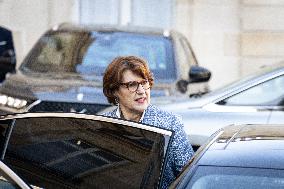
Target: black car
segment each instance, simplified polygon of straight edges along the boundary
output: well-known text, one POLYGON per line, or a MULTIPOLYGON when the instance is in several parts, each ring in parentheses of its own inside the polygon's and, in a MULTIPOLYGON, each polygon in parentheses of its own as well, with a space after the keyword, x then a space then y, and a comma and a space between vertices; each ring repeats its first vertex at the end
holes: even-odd
POLYGON ((0 120, 0 127, 1 131, 0 140, 1 160, 7 165, 20 177, 30 185, 40 188, 52 189, 75 188, 159 188, 160 182, 166 160, 168 145, 171 141, 172 133, 171 131, 127 121, 99 116, 73 113, 27 113, 23 114, 11 115, 3 116, 0 120))
POLYGON ((181 34, 172 30, 164 30, 145 28, 137 28, 110 26, 76 26, 67 24, 63 24, 58 27, 55 27, 44 34, 30 51, 15 74, 10 75, 5 81, 0 88, 0 114, 28 112, 48 112, 52 111, 69 112, 76 112, 92 114, 96 113, 110 106, 103 94, 102 89, 102 78, 106 67, 116 56, 133 55, 139 56, 147 60, 155 78, 155 85, 151 92, 152 98, 164 96, 195 96, 208 92, 208 81, 211 75, 210 71, 204 68, 199 66, 194 54, 187 39, 181 34))
POLYGON ((229 126, 222 129, 215 134, 208 143, 200 148, 194 157, 193 160, 171 187, 173 188, 212 189, 244 188, 251 189, 273 189, 284 188, 284 125, 261 125, 239 125, 229 126))

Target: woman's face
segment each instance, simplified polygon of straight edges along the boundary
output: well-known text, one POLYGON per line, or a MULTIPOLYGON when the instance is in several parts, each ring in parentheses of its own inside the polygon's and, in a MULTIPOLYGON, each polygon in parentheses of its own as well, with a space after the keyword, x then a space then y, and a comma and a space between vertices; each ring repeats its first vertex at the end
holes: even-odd
MULTIPOLYGON (((150 103, 150 88, 145 90, 141 84, 140 83, 136 91, 130 91, 125 85, 121 85, 117 91, 115 92, 115 96, 117 97, 119 102, 120 108, 123 114, 141 114, 147 108, 150 103)), ((145 80, 145 79, 129 70, 126 70, 123 74, 122 83, 126 83, 135 81, 138 82, 145 80)))

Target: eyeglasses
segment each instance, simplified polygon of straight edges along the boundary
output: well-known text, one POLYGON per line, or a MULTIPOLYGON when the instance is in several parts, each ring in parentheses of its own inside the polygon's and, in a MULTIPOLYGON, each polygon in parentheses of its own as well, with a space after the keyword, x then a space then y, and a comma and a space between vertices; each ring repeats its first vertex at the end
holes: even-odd
POLYGON ((126 86, 130 92, 136 92, 138 89, 140 84, 141 86, 142 84, 143 89, 146 90, 150 88, 150 84, 148 80, 143 80, 139 82, 137 81, 132 81, 124 83, 119 83, 122 85, 126 86))

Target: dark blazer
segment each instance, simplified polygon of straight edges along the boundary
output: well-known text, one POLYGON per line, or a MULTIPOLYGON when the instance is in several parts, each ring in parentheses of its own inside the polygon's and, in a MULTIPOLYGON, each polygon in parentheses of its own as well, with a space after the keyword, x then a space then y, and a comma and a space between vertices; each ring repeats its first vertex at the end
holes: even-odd
MULTIPOLYGON (((184 126, 182 122, 181 117, 176 115, 169 112, 164 111, 153 105, 149 105, 146 110, 143 118, 142 123, 155 126, 161 128, 173 130, 174 132, 173 140, 169 149, 168 156, 168 161, 166 165, 165 170, 163 177, 162 184, 163 188, 167 188, 173 182, 184 166, 190 159, 193 156, 194 152, 186 134, 183 128, 184 126)), ((116 112, 117 108, 112 111, 102 114, 105 116, 113 117, 117 118, 116 112)))
POLYGON ((2 82, 5 78, 7 73, 9 72, 13 72, 15 71, 16 63, 16 57, 13 43, 12 32, 9 30, 5 28, 0 26, 0 82, 2 82))
POLYGON ((0 26, 0 56, 9 56, 9 52, 7 51, 12 50, 14 53, 14 47, 13 43, 12 32, 9 30, 0 26))

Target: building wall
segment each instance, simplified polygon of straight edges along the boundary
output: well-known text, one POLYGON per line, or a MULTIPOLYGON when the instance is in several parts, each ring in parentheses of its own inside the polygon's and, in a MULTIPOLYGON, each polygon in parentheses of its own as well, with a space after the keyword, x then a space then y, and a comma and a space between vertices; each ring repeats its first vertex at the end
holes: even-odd
MULTIPOLYGON (((261 66, 271 64, 284 59, 284 0, 174 0, 174 19, 172 28, 180 31, 185 34, 190 41, 201 66, 209 68, 213 73, 210 85, 212 89, 219 87, 260 68, 261 66)), ((80 9, 79 0, 0 0, 0 25, 6 26, 13 31, 15 45, 17 54, 18 66, 26 54, 43 32, 55 25, 64 22, 79 22, 79 11, 80 9)))
POLYGON ((210 85, 213 89, 223 85, 229 83, 238 78, 246 75, 257 70, 263 66, 276 63, 284 59, 284 0, 176 0, 177 7, 176 14, 176 23, 175 27, 182 32, 189 38, 198 58, 200 65, 207 67, 212 70, 213 76, 210 85))
POLYGON ((241 52, 240 50, 241 64, 241 69, 242 75, 258 69, 262 66, 272 64, 280 61, 284 59, 284 0, 241 0, 241 9, 240 26, 241 30, 240 39, 241 52))
POLYGON ((190 40, 200 65, 209 68, 213 74, 210 83, 211 88, 215 88, 238 78, 240 72, 239 67, 239 35, 240 31, 239 24, 239 0, 197 0, 199 1, 191 0, 177 0, 177 18, 176 27, 186 35, 190 40))
POLYGON ((18 67, 24 57, 30 49, 38 39, 46 30, 59 23, 65 22, 75 21, 79 19, 75 16, 74 16, 77 10, 76 0, 14 0, 0 0, 0 25, 7 27, 13 32, 14 41, 16 50, 17 60, 17 65, 18 67))

